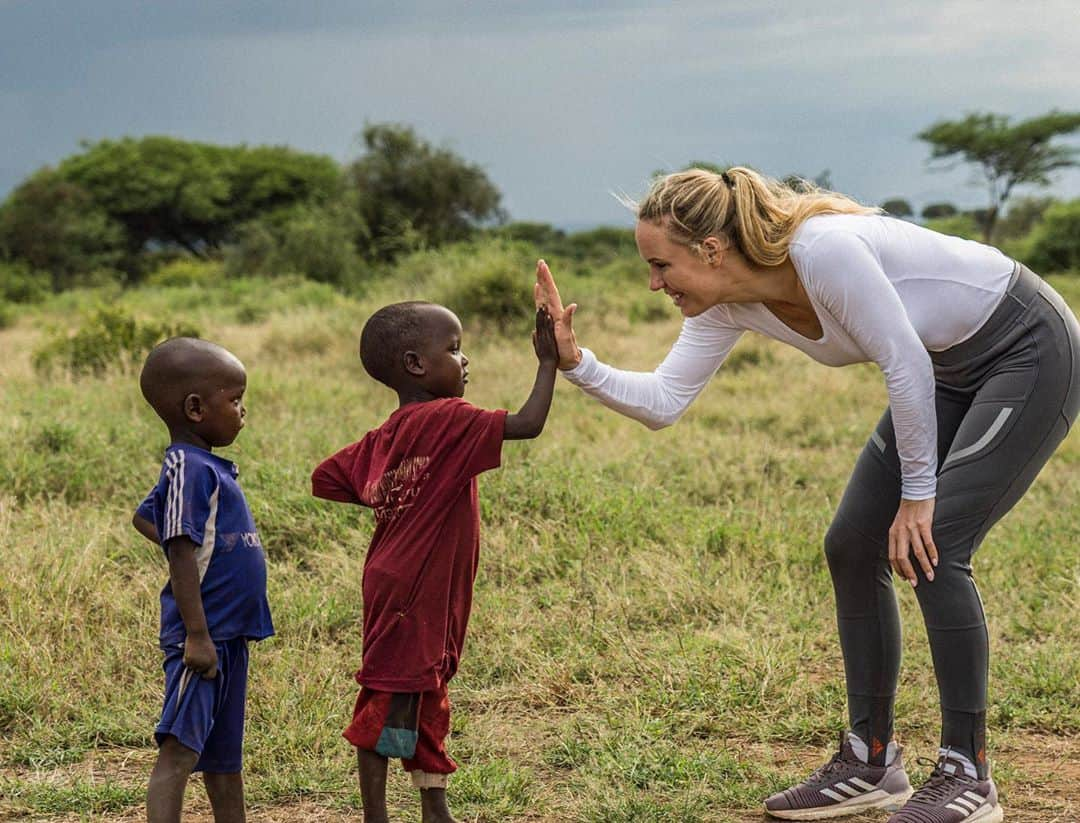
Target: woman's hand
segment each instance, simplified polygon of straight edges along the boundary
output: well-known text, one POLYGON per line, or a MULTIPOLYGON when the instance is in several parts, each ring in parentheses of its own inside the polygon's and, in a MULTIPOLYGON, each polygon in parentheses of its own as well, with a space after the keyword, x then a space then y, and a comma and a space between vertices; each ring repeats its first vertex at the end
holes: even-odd
POLYGON ((559 352, 558 368, 565 370, 573 369, 581 362, 582 354, 576 343, 572 326, 572 318, 578 304, 571 304, 564 309, 558 289, 547 265, 542 259, 537 262, 536 281, 534 288, 534 300, 537 309, 544 308, 553 320, 555 335, 559 352))
POLYGON ((917 576, 908 554, 913 552, 928 581, 932 582, 934 578, 933 568, 938 564, 938 554, 931 530, 935 504, 935 498, 923 500, 914 500, 902 499, 899 509, 889 530, 889 559, 891 567, 901 577, 907 580, 913 587, 917 586, 917 576))

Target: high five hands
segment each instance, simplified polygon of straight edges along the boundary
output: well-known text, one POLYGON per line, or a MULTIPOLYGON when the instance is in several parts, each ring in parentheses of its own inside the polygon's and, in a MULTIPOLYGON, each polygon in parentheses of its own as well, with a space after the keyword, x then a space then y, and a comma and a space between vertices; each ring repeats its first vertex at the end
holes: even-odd
POLYGON ((573 303, 564 308, 557 286, 547 265, 543 260, 538 260, 536 272, 536 283, 534 287, 534 301, 537 309, 544 308, 553 320, 555 336, 559 353, 558 368, 565 370, 572 369, 581 362, 582 354, 576 343, 572 325, 572 318, 577 308, 577 304, 573 303))

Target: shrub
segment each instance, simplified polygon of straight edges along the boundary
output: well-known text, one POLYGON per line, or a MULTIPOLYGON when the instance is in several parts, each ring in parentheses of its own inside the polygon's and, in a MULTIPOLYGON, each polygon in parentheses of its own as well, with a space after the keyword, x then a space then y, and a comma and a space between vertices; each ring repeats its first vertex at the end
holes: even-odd
POLYGON ((226 272, 231 276, 265 275, 269 276, 300 275, 311 280, 355 288, 366 275, 366 267, 356 251, 353 238, 360 231, 359 218, 342 208, 303 205, 247 224, 238 233, 236 241, 225 250, 226 272))
POLYGON ((532 289, 532 257, 530 248, 516 244, 505 244, 491 241, 478 244, 461 244, 454 249, 457 254, 449 256, 439 253, 440 264, 450 266, 440 271, 432 284, 432 299, 451 308, 464 320, 493 325, 501 331, 521 328, 531 322, 534 316, 532 289), (459 265, 455 265, 454 257, 464 257, 459 265))
POLYGON ((223 267, 219 262, 202 260, 189 257, 180 257, 165 263, 148 276, 147 283, 151 285, 164 286, 198 286, 209 285, 221 277, 223 273, 223 267))
POLYGON ((26 264, 20 261, 10 262, 0 261, 0 302, 21 303, 27 303, 36 302, 43 299, 49 294, 51 276, 47 273, 34 271, 26 264))
POLYGON ((198 331, 187 323, 171 324, 138 321, 125 310, 117 306, 103 307, 94 310, 73 334, 62 333, 37 350, 33 357, 34 368, 41 373, 50 373, 57 369, 67 370, 76 375, 100 374, 110 367, 132 368, 159 342, 172 336, 198 336, 198 331))
POLYGON ((615 227, 601 227, 591 230, 579 232, 569 235, 559 249, 577 260, 598 260, 609 261, 626 257, 637 258, 636 242, 633 230, 615 227))
POLYGON ((1028 262, 1037 271, 1046 272, 1064 271, 1072 269, 1080 271, 1080 199, 1050 205, 1043 214, 1043 219, 1035 228, 1031 234, 1028 249, 1028 262))
POLYGON ((981 239, 981 231, 975 216, 970 211, 955 215, 926 221, 926 227, 943 234, 956 236, 966 239, 981 239))

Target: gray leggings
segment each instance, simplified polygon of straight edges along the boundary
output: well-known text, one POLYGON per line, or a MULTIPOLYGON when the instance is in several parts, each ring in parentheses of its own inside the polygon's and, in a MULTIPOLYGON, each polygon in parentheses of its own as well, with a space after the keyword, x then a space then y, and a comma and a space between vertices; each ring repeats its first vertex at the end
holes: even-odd
MULTIPOLYGON (((988 670, 988 647, 985 618, 969 561, 989 529, 1019 500, 1065 435, 1080 410, 1080 325, 1059 294, 1029 270, 1019 265, 1004 300, 974 337, 943 352, 930 352, 935 371, 939 474, 932 533, 940 555, 933 582, 927 581, 913 560, 920 581, 915 590, 928 633, 942 708, 942 745, 965 752, 985 775, 985 717, 988 670)), ((892 733, 893 707, 901 655, 901 630, 888 557, 888 532, 901 498, 901 476, 891 415, 887 410, 860 456, 824 544, 836 595, 839 634, 845 662, 850 724, 880 761, 892 733)))

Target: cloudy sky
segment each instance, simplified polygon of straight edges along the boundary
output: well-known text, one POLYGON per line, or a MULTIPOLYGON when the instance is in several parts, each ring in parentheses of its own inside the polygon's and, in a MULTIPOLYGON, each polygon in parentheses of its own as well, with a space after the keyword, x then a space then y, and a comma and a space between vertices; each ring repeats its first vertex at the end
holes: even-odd
MULTIPOLYGON (((935 121, 985 109, 1024 118, 1055 109, 1080 110, 1080 4, 1075 0, 912 0, 884 5, 858 0, 723 0, 653 3, 630 0, 475 0, 471 2, 420 0, 0 0, 0 197, 33 170, 77 151, 81 140, 157 133, 220 143, 284 144, 346 160, 358 154, 357 135, 366 122, 401 121, 487 170, 512 217, 572 226, 629 222, 610 192, 641 193, 652 171, 698 160, 752 165, 771 174, 830 172, 834 186, 870 203, 901 195, 918 207, 939 200, 980 206, 983 196, 965 171, 930 173, 927 149, 914 135, 935 121)), ((1080 171, 1059 175, 1053 193, 1080 197, 1080 171)))

